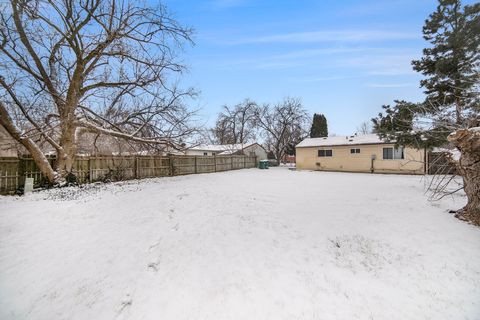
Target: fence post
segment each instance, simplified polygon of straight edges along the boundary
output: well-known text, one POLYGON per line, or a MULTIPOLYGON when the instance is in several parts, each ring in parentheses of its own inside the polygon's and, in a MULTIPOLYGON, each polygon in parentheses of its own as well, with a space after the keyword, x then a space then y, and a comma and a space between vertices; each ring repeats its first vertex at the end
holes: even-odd
POLYGON ((92 157, 89 157, 88 160, 88 167, 89 177, 89 181, 90 183, 93 182, 93 177, 92 166, 91 161, 92 163, 92 157))
POLYGON ((170 174, 172 176, 176 175, 175 174, 174 169, 174 157, 173 155, 169 155, 168 158, 169 158, 170 174))
POLYGON ((197 170, 197 156, 194 156, 194 172, 196 175, 198 171, 197 170))
POLYGON ((19 186, 25 183, 25 162, 24 157, 19 157, 17 164, 17 175, 21 179, 17 180, 16 187, 17 188, 21 187, 19 186))
POLYGON ((216 159, 216 155, 213 155, 214 159, 214 172, 217 172, 217 166, 216 159))
POLYGON ((134 178, 137 179, 138 179, 138 160, 137 155, 134 155, 134 178))
POLYGON ((230 158, 231 158, 231 170, 235 169, 234 168, 233 165, 233 161, 234 157, 232 154, 230 158))

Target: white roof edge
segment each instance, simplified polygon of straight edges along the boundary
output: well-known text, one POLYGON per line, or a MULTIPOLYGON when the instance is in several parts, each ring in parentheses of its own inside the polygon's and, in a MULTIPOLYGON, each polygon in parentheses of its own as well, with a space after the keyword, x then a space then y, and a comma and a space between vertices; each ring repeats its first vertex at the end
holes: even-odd
POLYGON ((257 144, 261 146, 258 142, 247 142, 249 143, 237 144, 231 144, 219 145, 221 144, 216 145, 212 144, 213 145, 201 145, 187 148, 187 150, 206 151, 223 151, 242 150, 255 144, 257 144))
POLYGON ((383 140, 376 134, 366 134, 362 135, 338 136, 332 137, 310 138, 305 139, 295 146, 298 148, 307 147, 315 147, 338 146, 361 145, 376 144, 383 144, 396 143, 393 141, 387 141, 383 140))

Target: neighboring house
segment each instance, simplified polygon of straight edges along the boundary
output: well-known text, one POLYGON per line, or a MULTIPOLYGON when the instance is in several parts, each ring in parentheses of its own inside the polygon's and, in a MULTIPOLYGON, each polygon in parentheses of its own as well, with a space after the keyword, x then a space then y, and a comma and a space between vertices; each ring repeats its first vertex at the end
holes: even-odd
POLYGON ((284 155, 281 162, 284 163, 288 164, 290 163, 294 163, 296 162, 296 158, 295 155, 284 155))
POLYGON ((17 157, 18 155, 18 145, 16 141, 10 136, 2 126, 0 126, 0 157, 17 157))
POLYGON ((255 142, 251 143, 240 144, 224 145, 203 145, 190 148, 186 150, 186 155, 202 155, 207 156, 218 155, 222 155, 243 154, 249 156, 256 156, 258 160, 267 159, 267 153, 263 147, 259 144, 255 142))
POLYGON ((308 138, 304 140, 296 146, 296 167, 300 169, 334 171, 360 172, 393 173, 424 174, 426 166, 426 154, 424 149, 418 149, 406 147, 395 148, 394 143, 381 140, 376 134, 367 134, 365 135, 342 136, 318 138, 308 138))

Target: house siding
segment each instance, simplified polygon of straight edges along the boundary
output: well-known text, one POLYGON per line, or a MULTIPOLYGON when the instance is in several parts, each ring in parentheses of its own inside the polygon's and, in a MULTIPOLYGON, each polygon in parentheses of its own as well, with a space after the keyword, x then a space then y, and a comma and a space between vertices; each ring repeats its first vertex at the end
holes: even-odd
POLYGON ((0 157, 17 157, 18 153, 17 149, 18 145, 16 141, 8 134, 4 128, 0 126, 0 157))
POLYGON ((186 151, 186 155, 201 156, 203 156, 205 152, 209 156, 211 156, 215 154, 219 154, 221 151, 202 150, 195 150, 189 149, 187 150, 186 151))
POLYGON ((243 149, 244 154, 250 156, 252 156, 253 155, 257 157, 257 161, 265 159, 267 159, 267 153, 264 148, 257 144, 253 144, 253 145, 247 147, 243 149))
MULTIPOLYGON (((231 152, 227 154, 244 154, 248 156, 256 156, 258 160, 267 159, 267 153, 263 147, 257 143, 249 145, 242 149, 239 149, 235 152, 231 152)), ((203 156, 205 152, 207 156, 217 155, 221 155, 225 151, 229 151, 228 148, 221 150, 203 149, 199 149, 195 148, 186 150, 186 155, 203 156)), ((227 155, 225 153, 222 155, 227 155)), ((231 150, 235 151, 236 149, 231 150)))
POLYGON ((394 147, 394 144, 377 144, 375 145, 358 145, 336 146, 308 147, 300 147, 296 148, 296 165, 297 169, 310 170, 339 171, 354 172, 371 172, 372 160, 371 162, 372 155, 376 155, 373 166, 373 172, 378 173, 394 173, 417 174, 424 174, 425 151, 408 147, 404 149, 404 159, 393 159, 383 160, 383 148, 388 147, 394 147), (332 150, 334 156, 330 157, 318 157, 318 150, 327 149, 332 150), (360 149, 360 154, 351 154, 350 149, 360 149))

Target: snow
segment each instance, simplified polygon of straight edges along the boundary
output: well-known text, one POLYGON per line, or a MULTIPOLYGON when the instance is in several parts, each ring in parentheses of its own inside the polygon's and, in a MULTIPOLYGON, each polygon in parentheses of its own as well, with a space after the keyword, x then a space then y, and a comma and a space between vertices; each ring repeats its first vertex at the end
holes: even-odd
POLYGON ((244 149, 247 148, 252 145, 257 144, 256 142, 249 142, 251 143, 237 144, 213 145, 202 145, 189 148, 189 150, 204 151, 214 151, 221 152, 221 155, 226 155, 231 154, 244 149))
POLYGON ((313 147, 330 146, 353 145, 370 144, 374 144, 387 143, 379 138, 378 134, 365 134, 361 135, 341 136, 328 137, 314 138, 306 138, 295 147, 313 147))
POLYGON ((466 202, 463 196, 445 198, 439 202, 428 202, 424 193, 425 177, 410 176, 294 171, 285 168, 272 168, 268 170, 249 169, 218 173, 162 178, 37 192, 24 197, 0 197, 0 319, 403 319, 480 319, 480 229, 455 218, 447 210, 461 207, 466 202))
POLYGON ((445 153, 450 154, 452 160, 456 161, 458 162, 461 156, 461 152, 457 148, 453 148, 449 149, 450 148, 444 148, 436 147, 432 149, 432 152, 437 153, 445 153))

